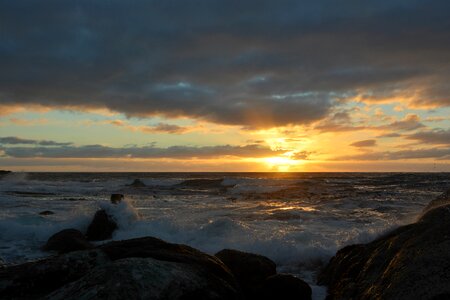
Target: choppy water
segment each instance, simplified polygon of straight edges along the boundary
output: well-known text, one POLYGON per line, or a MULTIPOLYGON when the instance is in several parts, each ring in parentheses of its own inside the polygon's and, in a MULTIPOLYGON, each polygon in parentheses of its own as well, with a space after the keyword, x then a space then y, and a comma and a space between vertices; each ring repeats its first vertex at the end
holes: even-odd
MULTIPOLYGON (((285 174, 273 173, 14 173, 0 179, 0 257, 7 263, 17 263, 48 255, 39 250, 49 236, 65 228, 86 229, 95 211, 100 207, 106 207, 115 213, 120 229, 114 233, 113 239, 117 240, 148 235, 158 237, 170 242, 187 244, 212 254, 224 248, 232 248, 261 254, 269 257, 277 263, 279 271, 293 273, 313 283, 315 271, 329 259, 340 247, 357 242, 367 242, 381 233, 394 227, 414 221, 429 201, 450 187, 450 173, 289 173, 285 174), (109 195, 116 192, 125 194, 127 202, 117 207, 109 205, 109 195), (142 188, 133 188, 126 186, 137 178, 141 179, 148 187, 142 188), (56 213, 48 216, 38 215, 42 210, 50 210, 56 213)), ((324 290, 313 286, 316 299, 323 297, 324 290)))

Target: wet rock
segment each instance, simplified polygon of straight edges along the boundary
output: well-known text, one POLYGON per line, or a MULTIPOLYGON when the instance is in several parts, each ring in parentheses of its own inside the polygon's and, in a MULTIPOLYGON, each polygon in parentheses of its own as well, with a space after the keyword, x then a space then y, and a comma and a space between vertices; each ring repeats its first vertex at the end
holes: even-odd
POLYGON ((138 188, 142 187, 146 187, 145 183, 143 183, 140 179, 136 179, 129 185, 127 186, 138 188))
POLYGON ((329 299, 439 299, 450 293, 450 204, 448 198, 446 202, 439 198, 438 205, 426 209, 424 214, 416 223, 400 227, 368 244, 348 246, 337 252, 323 271, 318 275, 318 283, 328 286, 329 299))
POLYGON ((232 286, 236 285, 236 281, 228 268, 224 265, 222 261, 215 257, 204 253, 191 247, 185 245, 168 243, 162 240, 152 237, 143 237, 134 239, 119 241, 115 241, 99 246, 99 248, 106 253, 111 260, 116 260, 133 257, 150 258, 165 261, 184 263, 190 265, 195 265, 222 279, 227 282, 232 286))
POLYGON ((53 215, 54 213, 55 212, 48 210, 43 211, 39 212, 39 215, 45 215, 43 216, 49 215, 53 215))
POLYGON ((112 204, 117 204, 121 202, 124 198, 124 195, 122 194, 111 194, 110 200, 112 204))
POLYGON ((260 255, 228 249, 224 249, 214 255, 218 258, 229 268, 243 290, 247 297, 254 297, 254 295, 258 293, 258 290, 263 283, 268 277, 276 274, 276 264, 268 258, 260 255))
POLYGON ((125 258, 95 269, 80 279, 61 288, 49 295, 44 299, 59 299, 63 300, 76 299, 160 299, 224 299, 239 299, 239 294, 233 287, 219 277, 215 276, 196 266, 177 262, 162 261, 150 258, 125 258))
POLYGON ((311 300, 312 292, 311 288, 307 283, 300 279, 294 276, 287 274, 278 274, 269 277, 265 280, 260 291, 260 299, 265 300, 279 299, 288 300, 311 300))
POLYGON ((34 262, 0 268, 0 299, 8 300, 11 299, 36 299, 46 295, 63 286, 82 277, 91 270, 98 266, 108 264, 109 260, 105 254, 98 250, 90 250, 88 251, 78 251, 34 262))
POLYGON ((87 230, 86 235, 87 239, 91 241, 97 241, 104 240, 112 238, 112 233, 117 229, 117 225, 115 221, 108 215, 106 211, 102 209, 102 210, 97 211, 94 217, 87 230))
POLYGON ((51 236, 43 248, 44 251, 58 251, 58 253, 66 253, 74 251, 81 250, 91 249, 93 246, 88 242, 83 234, 79 230, 73 229, 65 229, 51 236))

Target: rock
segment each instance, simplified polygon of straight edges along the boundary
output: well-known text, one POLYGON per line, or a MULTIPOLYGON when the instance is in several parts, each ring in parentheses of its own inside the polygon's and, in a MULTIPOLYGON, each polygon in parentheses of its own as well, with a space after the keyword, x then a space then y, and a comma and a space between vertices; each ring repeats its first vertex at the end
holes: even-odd
POLYGON ((12 173, 12 171, 4 170, 0 170, 0 178, 7 175, 12 173))
POLYGON ((57 251, 60 253, 65 253, 80 250, 84 250, 89 249, 93 247, 86 239, 84 235, 79 231, 75 229, 65 229, 51 236, 48 240, 46 244, 43 248, 43 250, 48 251, 57 251))
POLYGON ((264 282, 260 291, 260 299, 265 300, 277 299, 290 300, 311 300, 312 292, 311 288, 307 283, 300 279, 294 276, 287 274, 277 274, 267 278, 264 282))
POLYGON ((105 210, 101 210, 97 211, 92 221, 87 230, 86 236, 88 240, 93 241, 97 241, 104 240, 112 238, 112 233, 117 229, 117 225, 115 221, 107 214, 105 210))
POLYGON ((138 188, 142 187, 146 187, 145 183, 143 183, 140 179, 136 179, 129 185, 127 186, 138 188))
POLYGON ((124 198, 124 195, 122 194, 111 194, 111 196, 110 200, 112 204, 117 204, 121 202, 124 198))
POLYGON ((224 249, 214 255, 218 258, 229 268, 243 290, 247 297, 253 297, 263 283, 268 277, 276 274, 276 264, 268 258, 260 255, 228 249, 224 249))
POLYGON ((368 244, 348 246, 337 252, 323 271, 318 275, 318 284, 328 285, 329 299, 443 299, 450 295, 450 200, 446 204, 439 199, 439 205, 427 209, 425 213, 416 223, 400 227, 368 244))
POLYGON ((225 281, 193 265, 188 265, 184 263, 162 261, 150 258, 125 258, 95 269, 80 279, 61 288, 44 298, 56 300, 97 299, 168 299, 193 299, 240 299, 237 291, 225 281))
POLYGON ((236 280, 226 266, 217 258, 201 252, 188 246, 168 243, 155 238, 147 237, 136 239, 111 242, 97 247, 96 249, 73 252, 35 262, 0 269, 0 299, 146 299, 243 299, 236 280))
POLYGON ((39 212, 39 215, 53 215, 54 213, 55 212, 48 210, 43 211, 39 212))
POLYGON ((108 264, 109 260, 105 254, 98 250, 90 250, 86 251, 79 251, 68 253, 63 255, 42 260, 4 268, 0 268, 0 299, 4 300, 15 299, 37 299, 50 293, 66 284, 79 279, 92 269, 98 266, 108 264))
POLYGON ((151 237, 143 237, 134 239, 119 241, 114 241, 97 247, 105 252, 111 260, 115 261, 120 259, 133 257, 150 258, 165 261, 184 263, 190 265, 195 265, 224 280, 233 286, 236 286, 236 280, 228 268, 224 265, 222 261, 215 257, 204 253, 191 247, 185 245, 168 243, 159 239, 151 237))

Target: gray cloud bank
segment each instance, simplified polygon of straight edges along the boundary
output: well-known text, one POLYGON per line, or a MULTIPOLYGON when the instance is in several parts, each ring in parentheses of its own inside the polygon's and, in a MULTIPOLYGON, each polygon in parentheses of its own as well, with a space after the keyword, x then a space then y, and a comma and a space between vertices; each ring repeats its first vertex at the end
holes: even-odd
POLYGON ((85 108, 92 107, 107 108, 131 116, 164 115, 169 117, 186 116, 218 123, 259 127, 307 123, 324 118, 339 100, 348 99, 360 93, 373 101, 401 93, 419 95, 414 101, 418 104, 450 106, 450 72, 450 0, 434 0, 334 1, 255 0, 133 1, 107 1, 5 0, 0 3, 0 104, 38 104, 46 106, 85 108))
POLYGON ((271 156, 282 154, 286 151, 280 150, 272 150, 269 148, 254 144, 239 146, 225 145, 196 147, 194 146, 173 146, 165 148, 161 148, 153 146, 134 147, 111 147, 100 145, 72 146, 46 147, 2 147, 0 144, 0 150, 3 150, 4 156, 16 158, 144 158, 148 159, 157 158, 187 159, 194 158, 213 158, 227 156, 246 158, 253 158, 271 156))

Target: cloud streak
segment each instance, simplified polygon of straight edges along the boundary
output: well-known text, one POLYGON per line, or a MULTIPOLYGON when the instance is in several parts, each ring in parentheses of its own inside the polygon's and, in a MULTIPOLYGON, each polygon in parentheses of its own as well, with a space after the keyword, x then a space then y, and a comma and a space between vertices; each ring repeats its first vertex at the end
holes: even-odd
POLYGON ((275 150, 255 144, 239 146, 225 145, 196 147, 192 146, 173 146, 165 148, 161 148, 152 146, 115 148, 101 145, 72 146, 50 147, 6 147, 0 148, 3 151, 5 156, 16 158, 142 158, 149 159, 164 158, 181 159, 204 158, 215 158, 227 156, 245 158, 256 158, 283 154, 287 151, 281 150, 275 150))

